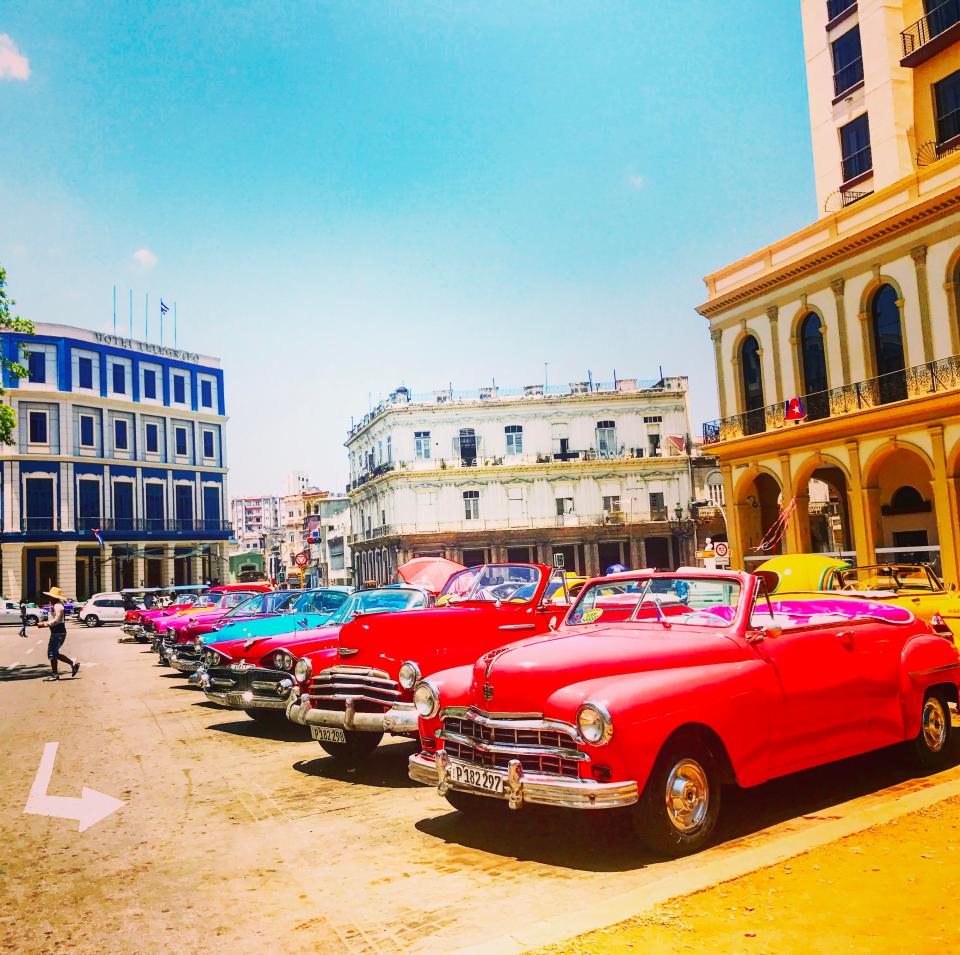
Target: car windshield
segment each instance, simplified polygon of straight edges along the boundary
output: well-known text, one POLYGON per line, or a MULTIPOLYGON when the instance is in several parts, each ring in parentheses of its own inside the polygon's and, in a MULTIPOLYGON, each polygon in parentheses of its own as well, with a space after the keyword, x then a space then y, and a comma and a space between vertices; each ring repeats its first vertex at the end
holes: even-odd
POLYGON ((353 595, 347 602, 343 603, 330 621, 336 623, 344 623, 359 615, 374 613, 390 612, 427 607, 427 597, 423 591, 404 588, 383 588, 359 592, 353 595))
POLYGON ((510 600, 517 602, 528 602, 533 599, 542 576, 540 569, 532 565, 514 564, 489 564, 468 568, 453 576, 444 587, 437 601, 438 605, 454 602, 510 600))
POLYGON ((240 591, 224 592, 214 609, 224 609, 230 612, 224 615, 232 618, 264 612, 260 609, 263 605, 263 598, 271 596, 271 594, 255 593, 240 591))
POLYGON ((302 594, 295 605, 287 608, 288 612, 322 614, 330 614, 348 601, 348 595, 342 592, 329 590, 319 590, 302 594))
POLYGON ((656 621, 661 623, 708 627, 728 627, 735 616, 741 597, 741 584, 736 580, 695 576, 658 574, 632 578, 598 581, 585 588, 565 622, 570 626, 627 621, 656 621))
POLYGON ((922 565, 884 564, 835 569, 831 575, 827 589, 853 592, 900 591, 933 592, 942 590, 943 586, 930 569, 922 565))

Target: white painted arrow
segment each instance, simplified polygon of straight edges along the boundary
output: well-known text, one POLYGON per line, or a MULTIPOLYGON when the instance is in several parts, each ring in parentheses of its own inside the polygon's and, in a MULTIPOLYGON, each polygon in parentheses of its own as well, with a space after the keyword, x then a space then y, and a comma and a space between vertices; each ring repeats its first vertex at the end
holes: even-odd
POLYGON ((58 742, 47 742, 45 747, 36 776, 30 791, 24 811, 28 814, 34 814, 78 820, 81 833, 123 806, 126 802, 83 786, 81 797, 48 796, 47 791, 53 771, 58 746, 58 742))

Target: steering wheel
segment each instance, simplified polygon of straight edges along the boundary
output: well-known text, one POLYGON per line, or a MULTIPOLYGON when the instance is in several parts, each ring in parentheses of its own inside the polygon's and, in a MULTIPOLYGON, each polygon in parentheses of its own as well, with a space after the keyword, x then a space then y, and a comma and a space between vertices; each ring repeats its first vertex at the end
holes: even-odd
POLYGON ((692 612, 683 622, 690 623, 694 617, 709 618, 712 620, 717 621, 722 625, 727 626, 730 622, 720 615, 707 611, 701 610, 692 612))

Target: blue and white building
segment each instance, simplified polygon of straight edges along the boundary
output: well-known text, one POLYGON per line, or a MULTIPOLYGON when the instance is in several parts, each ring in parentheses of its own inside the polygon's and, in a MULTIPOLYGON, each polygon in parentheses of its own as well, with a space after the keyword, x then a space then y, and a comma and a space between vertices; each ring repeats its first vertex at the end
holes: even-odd
POLYGON ((219 359, 94 331, 53 324, 36 324, 34 335, 0 334, 4 357, 24 364, 30 375, 19 380, 4 371, 5 400, 17 415, 16 443, 0 449, 0 552, 3 593, 10 598, 33 598, 56 583, 67 595, 82 598, 94 592, 133 586, 161 586, 226 577, 225 546, 232 533, 227 513, 224 382, 219 359))

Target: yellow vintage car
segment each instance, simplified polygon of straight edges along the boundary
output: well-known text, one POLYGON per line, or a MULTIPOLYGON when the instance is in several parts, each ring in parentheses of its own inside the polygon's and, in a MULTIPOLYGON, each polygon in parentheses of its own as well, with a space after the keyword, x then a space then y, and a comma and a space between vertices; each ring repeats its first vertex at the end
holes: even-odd
POLYGON ((917 616, 938 626, 938 615, 954 635, 960 635, 960 597, 954 587, 947 587, 929 565, 891 563, 854 566, 826 554, 778 555, 764 562, 755 571, 764 581, 770 593, 781 597, 820 594, 827 592, 886 601, 909 609, 917 616))

